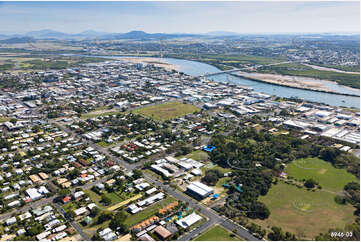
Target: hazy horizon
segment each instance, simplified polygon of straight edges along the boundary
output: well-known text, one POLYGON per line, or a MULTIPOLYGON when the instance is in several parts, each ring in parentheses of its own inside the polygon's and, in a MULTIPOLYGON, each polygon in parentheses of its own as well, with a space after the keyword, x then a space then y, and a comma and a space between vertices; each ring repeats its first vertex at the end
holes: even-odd
POLYGON ((360 33, 360 2, 256 2, 0 2, 0 20, 3 24, 0 29, 0 33, 7 34, 23 33, 47 29, 67 33, 78 33, 88 30, 111 33, 123 33, 136 30, 151 33, 182 33, 199 34, 222 31, 243 34, 269 34, 316 33, 360 33))

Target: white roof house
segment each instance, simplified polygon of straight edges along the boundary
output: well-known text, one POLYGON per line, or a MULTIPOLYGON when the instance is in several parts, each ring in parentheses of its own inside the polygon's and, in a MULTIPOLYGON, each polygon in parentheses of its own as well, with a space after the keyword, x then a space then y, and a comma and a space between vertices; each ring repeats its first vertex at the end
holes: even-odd
POLYGON ((202 175, 202 171, 199 169, 193 169, 191 172, 193 175, 198 176, 198 175, 202 175))
POLYGON ((101 231, 98 233, 100 237, 102 237, 111 232, 113 231, 109 228, 105 228, 105 229, 101 231))
POLYGON ((50 231, 46 231, 44 232, 43 232, 39 234, 36 236, 37 240, 39 240, 39 241, 44 239, 52 233, 50 231))
POLYGON ((180 166, 182 169, 186 170, 190 170, 189 169, 193 168, 193 165, 189 163, 183 162, 179 162, 177 163, 179 167, 180 166))
POLYGON ((46 188, 45 186, 41 186, 38 190, 39 193, 42 194, 48 194, 49 192, 46 188))
POLYGON ((155 164, 151 165, 151 168, 157 172, 160 173, 165 176, 168 177, 172 176, 172 174, 170 174, 167 170, 163 169, 160 165, 156 165, 155 164))
POLYGON ((60 232, 66 229, 67 227, 65 224, 63 225, 61 225, 57 227, 52 230, 53 233, 60 232))
POLYGON ((96 207, 98 206, 94 203, 91 203, 87 205, 88 209, 91 210, 95 207, 96 207))
POLYGON ((81 208, 74 210, 75 215, 78 216, 87 212, 88 210, 87 211, 86 207, 81 207, 81 208))
POLYGON ((15 201, 8 203, 7 206, 11 208, 11 207, 20 206, 20 201, 16 200, 15 201))
POLYGON ((186 228, 192 225, 202 219, 203 218, 199 215, 193 212, 193 213, 177 221, 176 223, 183 228, 186 228))
POLYGON ((134 214, 142 210, 142 208, 139 208, 136 204, 132 204, 128 206, 128 211, 133 214, 134 214))
POLYGON ((53 227, 61 223, 62 222, 58 219, 55 219, 46 224, 44 226, 45 229, 48 230, 52 229, 53 227))
POLYGON ((178 163, 179 161, 179 160, 173 157, 169 156, 164 158, 166 159, 166 160, 171 163, 178 163))
POLYGON ((56 234, 52 240, 59 240, 67 236, 67 233, 65 232, 59 232, 61 233, 56 234))
POLYGON ((158 190, 154 187, 150 189, 145 192, 148 196, 149 195, 157 191, 158 190))
POLYGON ((144 200, 138 202, 137 205, 139 206, 143 206, 152 204, 156 201, 160 200, 164 198, 164 193, 160 192, 161 193, 158 193, 144 200))
POLYGON ((41 198, 42 197, 42 193, 41 195, 36 188, 30 188, 26 190, 26 194, 32 199, 30 200, 37 200, 41 198))
POLYGON ((26 213, 19 215, 19 219, 22 221, 26 219, 33 217, 32 216, 30 212, 26 212, 26 213))
POLYGON ((135 186, 138 190, 142 191, 146 188, 150 186, 150 184, 145 182, 146 183, 142 183, 135 186))
POLYGON ((17 222, 16 217, 12 217, 8 219, 7 218, 6 223, 8 226, 16 223, 17 222))
POLYGON ((199 197, 204 198, 208 196, 214 192, 214 189, 202 183, 198 182, 192 182, 191 184, 187 186, 187 191, 199 196, 199 197))
POLYGON ((106 241, 110 241, 113 240, 117 238, 116 234, 114 232, 110 232, 101 237, 106 241))

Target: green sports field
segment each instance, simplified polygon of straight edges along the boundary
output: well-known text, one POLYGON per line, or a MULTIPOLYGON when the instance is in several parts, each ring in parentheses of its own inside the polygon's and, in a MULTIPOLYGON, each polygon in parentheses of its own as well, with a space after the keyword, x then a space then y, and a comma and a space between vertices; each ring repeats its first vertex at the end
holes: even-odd
POLYGON ((195 239, 193 240, 196 241, 238 241, 243 240, 236 236, 231 236, 232 232, 229 231, 218 225, 217 225, 208 230, 195 239))
POLYGON ((133 112, 142 115, 152 118, 159 121, 163 121, 184 116, 184 115, 192 113, 200 110, 199 108, 193 105, 189 104, 185 104, 178 102, 168 102, 170 103, 165 103, 157 105, 149 106, 146 107, 133 110, 133 112))
POLYGON ((285 170, 288 176, 291 176, 297 179, 307 179, 312 178, 317 181, 321 185, 323 189, 334 192, 342 191, 344 186, 348 183, 354 181, 359 181, 356 177, 344 169, 338 169, 332 166, 332 164, 317 158, 306 158, 296 160, 289 164, 285 170))
POLYGON ((326 233, 331 228, 342 228, 347 224, 353 222, 354 218, 353 214, 354 208, 350 205, 339 205, 334 200, 335 194, 320 190, 313 192, 303 188, 298 188, 293 185, 289 185, 283 182, 278 182, 278 185, 273 185, 266 196, 262 196, 258 199, 267 205, 270 210, 271 214, 269 218, 265 220, 256 220, 256 222, 266 228, 274 226, 282 227, 283 230, 294 233, 298 238, 307 240, 312 239, 321 232, 326 233))

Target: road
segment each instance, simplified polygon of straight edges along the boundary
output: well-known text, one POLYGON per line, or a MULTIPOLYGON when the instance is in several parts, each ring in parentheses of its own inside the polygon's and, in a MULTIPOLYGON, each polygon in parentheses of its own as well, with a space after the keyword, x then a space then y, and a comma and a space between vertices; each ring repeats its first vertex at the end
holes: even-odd
POLYGON ((13 216, 13 214, 26 212, 27 211, 33 208, 40 207, 38 206, 43 206, 49 203, 53 203, 52 202, 56 197, 56 195, 53 196, 48 198, 46 198, 42 199, 26 205, 11 212, 5 213, 1 215, 0 216, 0 220, 8 219, 9 218, 13 216))
MULTIPOLYGON (((238 224, 232 222, 228 219, 219 215, 214 211, 210 208, 204 206, 197 201, 169 186, 164 184, 149 174, 145 173, 143 176, 148 182, 153 184, 159 187, 175 198, 184 202, 188 202, 190 207, 198 211, 202 214, 208 218, 208 221, 192 231, 181 237, 179 240, 190 240, 216 224, 220 224, 230 231, 236 231, 237 235, 246 240, 254 241, 259 240, 238 224)), ((117 163, 128 171, 132 171, 135 167, 140 165, 139 163, 135 164, 130 164, 114 156, 106 149, 97 145, 90 141, 82 138, 83 142, 85 143, 99 152, 107 156, 114 161, 118 162, 117 163)), ((64 131, 73 135, 74 136, 79 135, 69 129, 60 123, 52 120, 50 122, 56 125, 64 131)))
POLYGON ((254 241, 259 240, 239 225, 229 221, 229 219, 219 215, 209 207, 206 207, 197 201, 193 199, 173 188, 172 189, 169 185, 165 185, 148 174, 144 174, 144 178, 149 182, 155 185, 160 187, 170 195, 181 201, 189 203, 189 207, 193 208, 193 209, 198 211, 209 219, 205 224, 190 232, 179 239, 184 240, 191 240, 188 238, 193 238, 200 234, 211 227, 217 223, 220 224, 230 231, 236 230, 238 235, 242 238, 248 240, 254 241))
MULTIPOLYGON (((52 203, 68 222, 72 223, 71 224, 78 232, 83 238, 84 240, 88 241, 91 239, 86 235, 88 234, 85 234, 80 226, 74 222, 69 220, 65 215, 65 211, 62 209, 60 205, 54 202, 54 199, 59 195, 55 195, 48 198, 44 198, 40 200, 30 203, 14 211, 10 212, 0 215, 0 221, 12 217, 14 214, 23 213, 29 210, 37 207, 44 206, 50 203, 52 203)), ((104 182, 110 178, 107 176, 93 182, 82 185, 84 186, 79 186, 71 189, 71 192, 73 192, 78 188, 80 188, 85 190, 92 187, 97 184, 100 183, 104 182)))
POLYGON ((82 229, 77 223, 72 220, 71 221, 67 215, 66 217, 66 212, 64 210, 59 204, 55 203, 53 204, 58 211, 60 213, 61 213, 64 218, 65 219, 69 222, 82 237, 85 241, 90 241, 91 239, 82 229))

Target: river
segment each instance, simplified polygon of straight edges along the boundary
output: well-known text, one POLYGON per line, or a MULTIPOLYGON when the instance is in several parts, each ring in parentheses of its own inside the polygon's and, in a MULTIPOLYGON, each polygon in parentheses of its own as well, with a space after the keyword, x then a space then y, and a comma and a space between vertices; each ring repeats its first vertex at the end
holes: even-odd
MULTIPOLYGON (((298 97, 306 100, 323 103, 334 106, 339 106, 352 107, 360 109, 360 97, 330 94, 330 93, 317 92, 309 90, 298 89, 289 87, 279 86, 255 81, 240 77, 238 77, 228 74, 222 74, 206 78, 219 82, 230 82, 244 86, 250 87, 254 89, 254 91, 260 92, 281 97, 298 97)), ((222 70, 211 65, 195 61, 171 58, 161 58, 162 62, 168 63, 177 66, 177 70, 191 76, 198 76, 203 75, 206 73, 214 73, 222 70)), ((355 90, 332 82, 325 81, 326 85, 332 90, 339 92, 359 95, 360 94, 359 90, 355 90)), ((123 56, 88 56, 91 57, 116 58, 143 58, 145 57, 123 56)), ((150 56, 145 58, 151 58, 150 56)), ((160 58, 153 58, 156 59, 160 58)))

